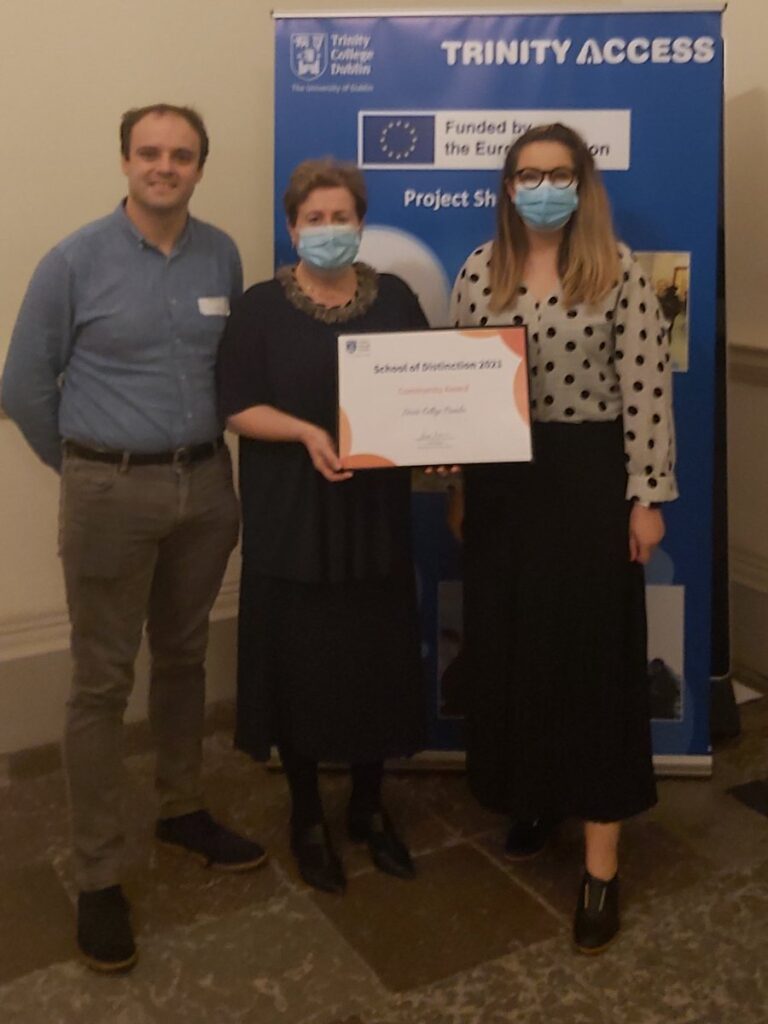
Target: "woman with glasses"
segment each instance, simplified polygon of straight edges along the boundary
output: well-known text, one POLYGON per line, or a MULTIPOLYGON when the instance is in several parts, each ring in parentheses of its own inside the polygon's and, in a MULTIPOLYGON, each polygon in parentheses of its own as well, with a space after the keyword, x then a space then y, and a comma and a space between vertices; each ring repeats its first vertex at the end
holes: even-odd
POLYGON ((617 851, 621 820, 648 809, 656 800, 651 751, 643 567, 665 532, 659 504, 676 498, 669 340, 650 281, 630 252, 614 235, 607 196, 587 146, 577 133, 559 123, 531 129, 510 147, 503 170, 495 238, 470 254, 455 283, 452 302, 455 325, 515 324, 527 326, 534 455, 532 464, 482 464, 465 470, 465 644, 469 666, 467 750, 470 785, 481 802, 511 817, 505 852, 513 860, 540 853, 554 827, 567 816, 583 820, 586 870, 580 885, 574 927, 575 945, 584 952, 599 952, 619 930, 617 851))

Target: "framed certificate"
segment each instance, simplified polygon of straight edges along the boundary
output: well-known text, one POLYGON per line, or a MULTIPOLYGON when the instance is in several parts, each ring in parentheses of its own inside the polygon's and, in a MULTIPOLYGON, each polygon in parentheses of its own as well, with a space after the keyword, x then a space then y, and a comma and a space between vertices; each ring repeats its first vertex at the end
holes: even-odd
POLYGON ((491 327, 340 335, 338 341, 339 409, 339 453, 343 466, 350 469, 401 466, 530 461, 532 456, 525 327, 491 327))

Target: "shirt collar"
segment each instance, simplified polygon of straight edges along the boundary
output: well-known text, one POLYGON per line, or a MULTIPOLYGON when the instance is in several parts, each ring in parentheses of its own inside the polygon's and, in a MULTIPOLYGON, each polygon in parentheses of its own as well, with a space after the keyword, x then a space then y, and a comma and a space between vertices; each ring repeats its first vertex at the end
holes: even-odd
MULTIPOLYGON (((113 220, 120 230, 127 234, 132 240, 143 247, 156 248, 154 244, 146 240, 142 234, 127 214, 125 209, 126 199, 122 198, 112 215, 113 220)), ((188 243, 194 231, 194 218, 189 214, 184 230, 176 242, 171 256, 180 252, 188 243)))

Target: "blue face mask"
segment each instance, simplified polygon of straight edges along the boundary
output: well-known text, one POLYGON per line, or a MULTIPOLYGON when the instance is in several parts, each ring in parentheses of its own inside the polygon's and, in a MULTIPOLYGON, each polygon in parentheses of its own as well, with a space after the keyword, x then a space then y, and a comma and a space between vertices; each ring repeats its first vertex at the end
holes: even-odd
POLYGON ((554 231, 564 227, 578 206, 579 202, 576 183, 564 188, 556 188, 548 181, 543 181, 536 189, 516 188, 514 203, 521 217, 527 225, 535 229, 545 231, 554 231))
POLYGON ((303 228, 299 231, 297 250, 299 257, 305 262, 315 268, 324 270, 341 269, 352 264, 359 250, 361 235, 358 229, 345 225, 329 225, 303 228))

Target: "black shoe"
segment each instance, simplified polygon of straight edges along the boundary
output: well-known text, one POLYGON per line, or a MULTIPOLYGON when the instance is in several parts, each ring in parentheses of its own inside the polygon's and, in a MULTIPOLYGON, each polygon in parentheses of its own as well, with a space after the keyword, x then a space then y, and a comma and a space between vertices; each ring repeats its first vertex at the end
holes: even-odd
POLYGON ((378 811, 363 818, 357 818, 350 814, 348 821, 348 833, 351 840, 357 843, 367 843, 373 863, 380 871, 402 879, 412 879, 415 875, 415 868, 408 849, 396 833, 389 817, 384 811, 378 811))
POLYGON ((617 874, 608 882, 595 878, 586 871, 580 887, 573 929, 574 941, 579 951, 588 954, 595 954, 604 950, 617 935, 620 927, 619 908, 619 879, 617 874))
POLYGON ((130 920, 128 904, 119 885, 115 885, 101 890, 80 892, 78 898, 77 927, 77 942, 82 958, 89 967, 99 972, 117 972, 129 970, 138 960, 130 920))
POLYGON ((157 842, 176 850, 189 853, 204 863, 206 867, 218 870, 237 872, 255 868, 266 862, 267 854, 260 845, 218 824, 206 810, 200 810, 188 814, 157 820, 155 835, 157 842))
POLYGON ((330 893, 343 893, 346 887, 346 880, 342 864, 332 846, 327 828, 324 822, 305 827, 291 830, 291 849, 296 859, 301 876, 306 883, 316 889, 330 893))
POLYGON ((504 848, 505 857, 510 860, 526 860, 541 854, 556 824, 550 820, 538 818, 531 820, 512 820, 507 835, 504 848))

